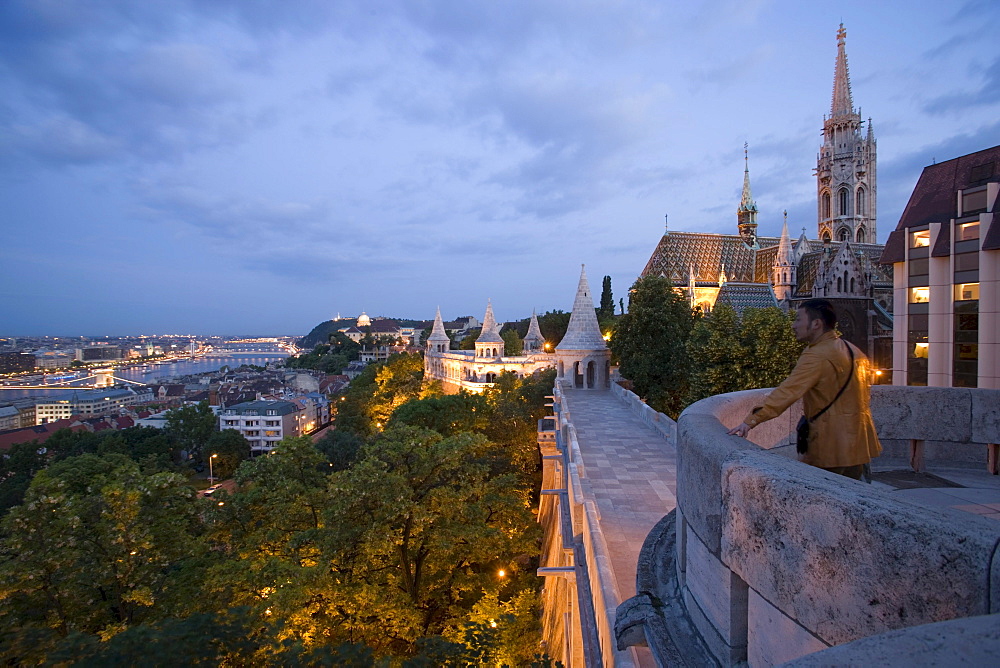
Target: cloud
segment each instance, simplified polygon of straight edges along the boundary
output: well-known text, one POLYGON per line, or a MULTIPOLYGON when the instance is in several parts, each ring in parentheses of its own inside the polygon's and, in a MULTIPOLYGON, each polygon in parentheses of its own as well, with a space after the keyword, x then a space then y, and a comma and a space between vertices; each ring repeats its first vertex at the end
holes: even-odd
POLYGON ((982 70, 982 77, 983 81, 978 90, 958 93, 951 93, 934 98, 924 105, 925 112, 936 114, 941 114, 955 110, 965 110, 971 107, 1000 103, 1000 56, 988 66, 982 70))

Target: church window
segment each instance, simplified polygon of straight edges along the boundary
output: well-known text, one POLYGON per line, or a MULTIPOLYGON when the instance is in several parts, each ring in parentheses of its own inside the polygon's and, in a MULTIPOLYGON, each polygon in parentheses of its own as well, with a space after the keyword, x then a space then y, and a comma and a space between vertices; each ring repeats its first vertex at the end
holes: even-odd
POLYGON ((855 278, 852 277, 850 280, 850 292, 854 294, 855 288, 855 278))
POLYGON ((848 205, 849 207, 849 193, 846 188, 842 188, 839 192, 839 216, 846 216, 850 215, 848 205))
POLYGON ((822 194, 822 217, 825 219, 829 219, 831 216, 831 194, 827 191, 822 194))
POLYGON ((848 288, 848 272, 846 271, 844 272, 843 281, 844 291, 846 292, 848 288))
POLYGON ((849 229, 843 228, 838 232, 839 241, 849 241, 849 229))
POLYGON ((842 286, 842 279, 838 275, 837 280, 837 289, 838 293, 843 291, 842 286))
POLYGON ((823 241, 828 242, 831 240, 831 236, 829 231, 828 230, 824 230, 822 234, 823 241))
POLYGON ((857 233, 856 241, 859 243, 864 243, 865 241, 865 233, 864 228, 859 228, 859 229, 857 233))
POLYGON ((865 189, 862 187, 858 189, 856 199, 856 215, 861 216, 865 215, 866 210, 865 203, 865 189))

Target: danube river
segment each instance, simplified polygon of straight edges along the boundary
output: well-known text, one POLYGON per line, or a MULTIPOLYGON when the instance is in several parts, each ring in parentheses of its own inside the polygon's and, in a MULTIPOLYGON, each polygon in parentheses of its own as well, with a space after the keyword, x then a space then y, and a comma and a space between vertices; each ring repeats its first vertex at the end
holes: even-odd
MULTIPOLYGON (((177 377, 215 371, 226 365, 233 369, 245 364, 263 366, 270 362, 287 358, 288 354, 274 353, 255 353, 225 357, 207 357, 181 360, 169 363, 140 365, 129 367, 119 367, 114 370, 114 377, 138 383, 147 384, 170 382, 177 377)), ((0 388, 0 400, 30 396, 49 397, 65 394, 73 390, 72 386, 48 389, 22 389, 0 388)), ((91 378, 87 383, 93 383, 91 378)))

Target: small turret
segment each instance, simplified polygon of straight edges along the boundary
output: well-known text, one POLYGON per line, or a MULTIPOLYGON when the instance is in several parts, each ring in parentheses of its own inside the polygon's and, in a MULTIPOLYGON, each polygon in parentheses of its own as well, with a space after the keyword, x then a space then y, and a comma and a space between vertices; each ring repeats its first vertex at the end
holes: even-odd
POLYGON ((447 352, 450 348, 450 340, 445 330, 441 316, 440 308, 438 306, 432 330, 426 342, 426 350, 429 352, 447 352))
POLYGON ((502 357, 504 354, 504 342, 499 333, 499 328, 495 319, 491 302, 489 300, 483 322, 481 333, 475 344, 476 356, 490 358, 502 357))
POLYGON ((537 318, 536 312, 533 310, 528 330, 523 342, 523 349, 525 353, 538 352, 544 350, 544 338, 541 333, 537 318))

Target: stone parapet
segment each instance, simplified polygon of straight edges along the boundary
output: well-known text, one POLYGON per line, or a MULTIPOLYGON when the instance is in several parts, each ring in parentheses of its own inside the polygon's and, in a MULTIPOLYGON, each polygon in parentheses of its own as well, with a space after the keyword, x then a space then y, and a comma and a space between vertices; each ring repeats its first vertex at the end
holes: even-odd
POLYGON ((610 386, 613 393, 619 399, 646 424, 662 435, 665 440, 672 444, 676 443, 677 427, 676 422, 666 415, 651 408, 633 392, 626 389, 616 382, 612 382, 610 386))
MULTIPOLYGON (((959 516, 897 500, 886 491, 796 462, 790 436, 802 409, 797 407, 751 431, 752 441, 726 434, 768 393, 768 389, 715 396, 694 404, 681 415, 677 425, 678 463, 675 565, 667 580, 655 565, 639 563, 639 596, 622 606, 632 617, 624 636, 635 639, 636 614, 663 616, 664 610, 643 602, 670 598, 670 587, 676 587, 688 620, 719 664, 761 666, 789 661, 827 647, 917 625, 1000 612, 1000 523, 970 514, 959 516)), ((1000 442, 1000 391, 990 390, 877 386, 872 389, 873 416, 880 436, 896 439, 944 441, 958 448, 1000 442)), ((651 621, 644 625, 647 636, 671 624, 651 621)), ((659 525, 646 540, 662 543, 653 533, 667 531, 659 525)), ((663 644, 649 640, 651 648, 663 644)))

